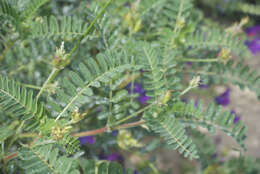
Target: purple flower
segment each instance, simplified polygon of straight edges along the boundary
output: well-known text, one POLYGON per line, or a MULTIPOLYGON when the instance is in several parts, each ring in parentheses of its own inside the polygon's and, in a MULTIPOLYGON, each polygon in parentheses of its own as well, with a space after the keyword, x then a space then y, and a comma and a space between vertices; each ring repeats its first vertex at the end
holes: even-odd
POLYGON ((218 155, 219 154, 215 153, 211 155, 211 159, 216 159, 218 155))
POLYGON ((239 115, 233 110, 230 112, 235 115, 233 122, 235 124, 237 124, 240 120, 241 119, 239 115))
POLYGON ((127 1, 124 5, 124 7, 130 7, 130 3, 128 2, 127 1))
POLYGON ((194 103, 194 106, 197 107, 198 107, 198 100, 196 99, 194 103))
POLYGON ((99 159, 102 160, 106 160, 112 162, 116 161, 122 164, 124 163, 124 157, 120 154, 117 152, 112 153, 108 155, 105 155, 103 151, 99 154, 99 159))
POLYGON ((100 154, 98 156, 99 159, 102 160, 106 160, 106 156, 103 150, 102 150, 100 154))
POLYGON ((93 136, 83 136, 85 137, 80 137, 79 140, 81 145, 84 145, 88 143, 90 144, 94 144, 95 142, 95 137, 93 136))
POLYGON ((117 136, 118 134, 118 130, 113 130, 112 133, 113 136, 117 136))
POLYGON ((192 66, 192 62, 186 62, 186 66, 188 67, 192 66))
POLYGON ((230 88, 227 88, 224 93, 221 94, 215 98, 216 103, 222 105, 223 106, 227 106, 230 102, 230 88))
POLYGON ((136 169, 135 171, 134 169, 133 174, 139 174, 139 173, 136 169))
POLYGON ((200 89, 204 89, 208 88, 208 85, 204 84, 200 84, 199 87, 200 89))
MULTIPOLYGON (((140 94, 140 95, 145 93, 145 91, 143 87, 142 88, 141 84, 137 83, 134 83, 133 91, 133 93, 137 93, 140 94)), ((132 92, 131 89, 132 85, 130 82, 126 87, 126 88, 128 91, 128 93, 131 93, 132 92)))
POLYGON ((133 84, 129 83, 126 87, 126 90, 127 88, 129 94, 133 92, 134 93, 139 94, 139 96, 137 100, 138 100, 138 102, 144 105, 145 105, 150 98, 149 96, 146 96, 146 92, 142 86, 142 85, 138 83, 134 83, 133 90, 131 90, 131 85, 133 84))
POLYGON ((138 102, 144 105, 145 105, 150 98, 151 97, 147 96, 145 94, 138 97, 138 102))
POLYGON ((181 98, 181 100, 183 103, 187 103, 188 102, 186 98, 181 98))
POLYGON ((245 43, 248 47, 253 55, 256 55, 259 51, 260 53, 260 38, 256 38, 250 41, 246 41, 246 43, 245 43))
POLYGON ((258 26, 253 26, 246 29, 245 31, 248 35, 249 36, 254 36, 260 33, 260 25, 256 25, 258 26))
POLYGON ((111 154, 106 157, 107 160, 112 162, 118 160, 119 156, 120 157, 119 153, 115 152, 111 154))

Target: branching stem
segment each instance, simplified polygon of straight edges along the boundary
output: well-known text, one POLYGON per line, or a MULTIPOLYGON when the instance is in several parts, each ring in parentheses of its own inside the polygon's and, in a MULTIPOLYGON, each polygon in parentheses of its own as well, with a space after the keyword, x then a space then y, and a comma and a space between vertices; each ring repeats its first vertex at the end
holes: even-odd
MULTIPOLYGON (((108 132, 108 128, 106 127, 104 127, 102 128, 89 131, 79 132, 81 133, 75 133, 71 135, 75 137, 79 137, 88 136, 95 135, 106 132, 107 130, 108 132)), ((145 123, 145 121, 143 120, 135 122, 131 123, 128 123, 116 126, 112 128, 112 130, 116 130, 130 128, 139 126, 145 123)))
MULTIPOLYGON (((103 128, 96 129, 94 130, 81 132, 72 134, 72 136, 77 137, 91 136, 106 132, 108 131, 108 129, 107 127, 103 127, 103 128)), ((125 129, 139 126, 145 123, 145 121, 143 120, 135 122, 129 123, 128 123, 116 126, 111 130, 114 130, 125 129)), ((6 162, 12 159, 17 157, 18 153, 19 152, 16 152, 14 153, 3 157, 3 161, 6 162)), ((39 137, 39 135, 37 134, 31 133, 27 133, 25 134, 20 134, 20 137, 39 137)))

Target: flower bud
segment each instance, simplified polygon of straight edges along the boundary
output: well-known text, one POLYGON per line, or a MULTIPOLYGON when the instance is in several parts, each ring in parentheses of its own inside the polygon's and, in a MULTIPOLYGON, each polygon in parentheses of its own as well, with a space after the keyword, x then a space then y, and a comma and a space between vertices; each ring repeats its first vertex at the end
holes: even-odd
POLYGON ((62 133, 62 129, 59 125, 55 125, 57 126, 52 127, 51 135, 54 140, 58 140, 63 138, 64 134, 62 133))
POLYGON ((218 55, 218 59, 222 62, 225 63, 232 58, 231 53, 231 51, 230 50, 226 48, 222 48, 218 55))
POLYGON ((193 78, 190 82, 189 84, 190 88, 194 88, 198 87, 201 79, 200 80, 200 76, 195 76, 197 77, 193 77, 193 78))
POLYGON ((179 17, 178 19, 177 17, 176 26, 177 28, 182 29, 184 27, 185 23, 185 18, 183 17, 179 17))
POLYGON ((79 113, 79 109, 77 106, 71 116, 72 122, 75 123, 79 122, 81 120, 85 117, 86 114, 87 116, 87 113, 82 113, 84 114, 79 113))
POLYGON ((142 26, 142 21, 140 18, 135 24, 135 26, 133 30, 134 33, 138 32, 141 28, 142 26))
POLYGON ((133 138, 131 132, 130 132, 126 130, 120 130, 118 135, 117 137, 117 141, 120 148, 121 146, 121 148, 126 150, 132 147, 141 147, 144 145, 140 143, 135 139, 133 138))
POLYGON ((55 57, 52 62, 52 64, 55 68, 59 69, 63 69, 70 61, 71 60, 67 58, 67 55, 64 48, 64 43, 63 41, 60 47, 61 48, 56 48, 56 52, 55 57))
POLYGON ((66 134, 70 131, 72 127, 71 126, 67 126, 63 128, 58 124, 54 126, 53 126, 51 131, 51 135, 54 140, 59 140, 63 138, 65 134, 66 134))

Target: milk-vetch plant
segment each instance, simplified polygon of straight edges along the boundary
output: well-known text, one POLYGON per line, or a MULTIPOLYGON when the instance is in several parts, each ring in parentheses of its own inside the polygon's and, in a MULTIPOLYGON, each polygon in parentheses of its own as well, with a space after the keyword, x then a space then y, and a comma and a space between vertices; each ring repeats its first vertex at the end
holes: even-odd
POLYGON ((193 0, 120 0, 76 1, 68 5, 59 1, 39 0, 26 1, 8 0, 0 0, 0 51, 0 114, 1 172, 8 173, 18 172, 27 174, 40 173, 109 173, 114 174, 133 173, 133 169, 126 169, 120 164, 112 163, 109 157, 97 158, 97 149, 107 149, 113 145, 111 132, 119 130, 117 142, 122 149, 136 148, 136 151, 148 146, 133 138, 139 135, 151 135, 162 138, 161 145, 177 151, 190 160, 200 160, 200 148, 189 132, 200 127, 204 127, 213 133, 218 129, 233 137, 241 147, 241 151, 245 150, 246 127, 240 119, 234 124, 235 114, 219 105, 200 101, 195 106, 194 101, 183 102, 181 97, 197 88, 201 83, 212 84, 237 84, 241 89, 248 88, 260 98, 260 76, 243 61, 250 53, 244 42, 247 36, 241 31, 246 19, 242 20, 239 30, 227 29, 219 27, 212 29, 200 10, 194 6, 193 0), (82 145, 88 143, 96 145, 91 152, 82 145), (99 135, 100 144, 90 136, 99 135), (192 66, 187 66, 185 62, 191 62, 192 66))

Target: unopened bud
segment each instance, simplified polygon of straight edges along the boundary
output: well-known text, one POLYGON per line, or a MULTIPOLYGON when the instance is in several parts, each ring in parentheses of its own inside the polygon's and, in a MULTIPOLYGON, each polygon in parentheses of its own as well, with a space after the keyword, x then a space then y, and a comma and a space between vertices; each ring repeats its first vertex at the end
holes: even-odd
POLYGON ((120 130, 118 135, 117 138, 117 142, 120 148, 121 147, 123 149, 127 150, 132 147, 141 147, 144 145, 140 143, 135 139, 133 138, 131 132, 130 132, 126 130, 120 130))
POLYGON ((79 114, 79 109, 77 106, 71 116, 72 122, 75 123, 79 122, 81 120, 85 117, 86 114, 87 116, 87 112, 82 114, 80 112, 79 114))
POLYGON ((63 135, 61 127, 59 125, 55 125, 57 126, 52 127, 51 135, 54 140, 58 140, 63 138, 64 135, 63 135))
POLYGON ((57 68, 58 69, 63 69, 70 61, 67 57, 67 55, 64 48, 64 43, 63 41, 60 47, 61 48, 56 48, 56 52, 55 57, 52 62, 53 66, 57 68))
POLYGON ((178 19, 177 17, 176 26, 176 27, 180 29, 184 27, 185 23, 185 18, 183 17, 179 17, 178 19))
POLYGON ((140 18, 135 24, 135 26, 133 30, 133 32, 137 32, 141 29, 142 25, 142 21, 140 18))
POLYGON ((165 92, 164 97, 163 95, 160 101, 159 104, 167 104, 171 97, 171 91, 169 90, 165 92))
POLYGON ((241 27, 245 25, 249 22, 249 17, 248 16, 243 18, 242 18, 240 22, 240 25, 241 27))
POLYGON ((201 79, 200 80, 200 76, 195 76, 197 77, 193 77, 193 78, 190 82, 189 84, 190 88, 194 88, 198 87, 201 79))
POLYGON ((222 62, 225 63, 232 58, 231 53, 231 51, 230 50, 226 48, 222 48, 218 55, 218 59, 222 62))
POLYGON ((63 138, 65 134, 66 134, 70 131, 72 127, 71 126, 67 126, 63 128, 58 124, 52 127, 51 135, 54 140, 59 140, 63 138))

